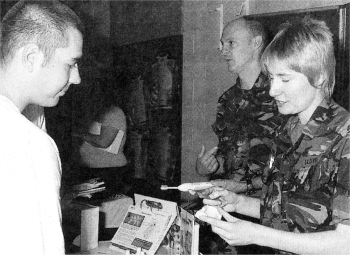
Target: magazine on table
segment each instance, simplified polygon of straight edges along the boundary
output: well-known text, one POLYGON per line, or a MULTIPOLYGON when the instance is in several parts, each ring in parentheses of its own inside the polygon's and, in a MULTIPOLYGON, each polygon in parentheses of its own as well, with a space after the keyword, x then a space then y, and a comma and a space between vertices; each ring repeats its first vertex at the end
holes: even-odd
POLYGON ((168 201, 146 196, 135 194, 135 205, 130 206, 120 226, 111 241, 110 249, 124 252, 129 249, 131 254, 136 252, 139 246, 146 255, 162 254, 177 255, 188 255, 198 255, 199 237, 199 224, 195 222, 195 217, 191 214, 182 208, 177 206, 175 202, 168 201))
POLYGON ((119 228, 111 241, 110 249, 121 251, 130 250, 131 253, 136 253, 138 246, 148 255, 154 255, 158 249, 176 216, 176 203, 145 196, 135 194, 135 205, 130 206, 119 228))

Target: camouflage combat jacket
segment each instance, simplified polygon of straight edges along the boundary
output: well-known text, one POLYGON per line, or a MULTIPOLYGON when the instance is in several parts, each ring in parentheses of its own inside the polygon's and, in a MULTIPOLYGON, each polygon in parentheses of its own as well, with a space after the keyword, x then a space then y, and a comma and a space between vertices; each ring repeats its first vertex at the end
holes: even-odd
MULTIPOLYGON (((224 160, 224 170, 227 174, 231 174, 235 172, 239 169, 246 168, 249 155, 249 150, 255 144, 262 144, 262 140, 270 139, 275 137, 275 130, 281 125, 286 117, 279 114, 275 102, 269 95, 269 81, 267 76, 261 72, 251 90, 245 90, 241 88, 241 80, 238 78, 235 85, 228 90, 219 98, 217 111, 216 122, 211 126, 218 137, 219 141, 218 148, 218 155, 222 156, 224 160)), ((268 154, 266 149, 260 147, 258 154, 268 154)), ((257 159, 256 154, 253 158, 257 159)))
POLYGON ((350 225, 349 201, 349 171, 350 153, 349 149, 350 135, 350 114, 334 102, 327 103, 324 99, 315 111, 309 121, 305 126, 300 125, 298 116, 292 116, 283 128, 281 128, 280 133, 275 140, 276 148, 276 156, 271 168, 264 173, 262 177, 264 182, 261 199, 261 223, 266 226, 281 230, 300 233, 316 232, 334 229, 338 223, 350 225))

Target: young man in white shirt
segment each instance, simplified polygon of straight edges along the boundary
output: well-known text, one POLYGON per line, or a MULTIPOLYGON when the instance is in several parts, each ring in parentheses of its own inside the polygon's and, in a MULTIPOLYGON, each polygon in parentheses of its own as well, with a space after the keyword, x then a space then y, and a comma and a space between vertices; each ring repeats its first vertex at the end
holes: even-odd
POLYGON ((61 178, 61 164, 58 151, 54 141, 20 113, 31 103, 45 107, 54 107, 72 84, 79 84, 81 80, 78 71, 77 61, 82 55, 82 46, 83 42, 81 21, 68 7, 56 1, 19 1, 4 17, 1 24, 0 63, 0 116, 3 121, 0 127, 0 177, 3 182, 0 186, 0 198, 4 207, 0 214, 0 246, 3 254, 45 254, 49 255, 60 254, 65 254, 61 222, 61 213, 59 193, 61 178))

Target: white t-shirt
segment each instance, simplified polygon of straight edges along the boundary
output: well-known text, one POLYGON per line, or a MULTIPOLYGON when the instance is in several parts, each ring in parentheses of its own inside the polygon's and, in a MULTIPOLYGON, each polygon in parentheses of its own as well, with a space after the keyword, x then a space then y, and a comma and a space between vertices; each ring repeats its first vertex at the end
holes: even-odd
POLYGON ((57 148, 54 142, 51 138, 22 115, 17 107, 6 97, 0 95, 0 116, 1 120, 0 129, 0 200, 2 204, 0 212, 0 254, 50 255, 65 254, 64 241, 61 224, 61 212, 59 196, 61 173, 61 164, 57 148))

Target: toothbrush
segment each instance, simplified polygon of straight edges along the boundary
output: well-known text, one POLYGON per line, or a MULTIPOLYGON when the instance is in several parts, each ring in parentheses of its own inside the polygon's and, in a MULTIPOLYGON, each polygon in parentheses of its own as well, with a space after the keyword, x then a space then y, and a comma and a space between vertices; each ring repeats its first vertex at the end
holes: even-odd
POLYGON ((169 187, 166 185, 161 185, 161 190, 177 189, 183 192, 186 192, 190 190, 203 190, 213 186, 214 185, 209 182, 197 182, 193 183, 184 183, 176 187, 169 187))

